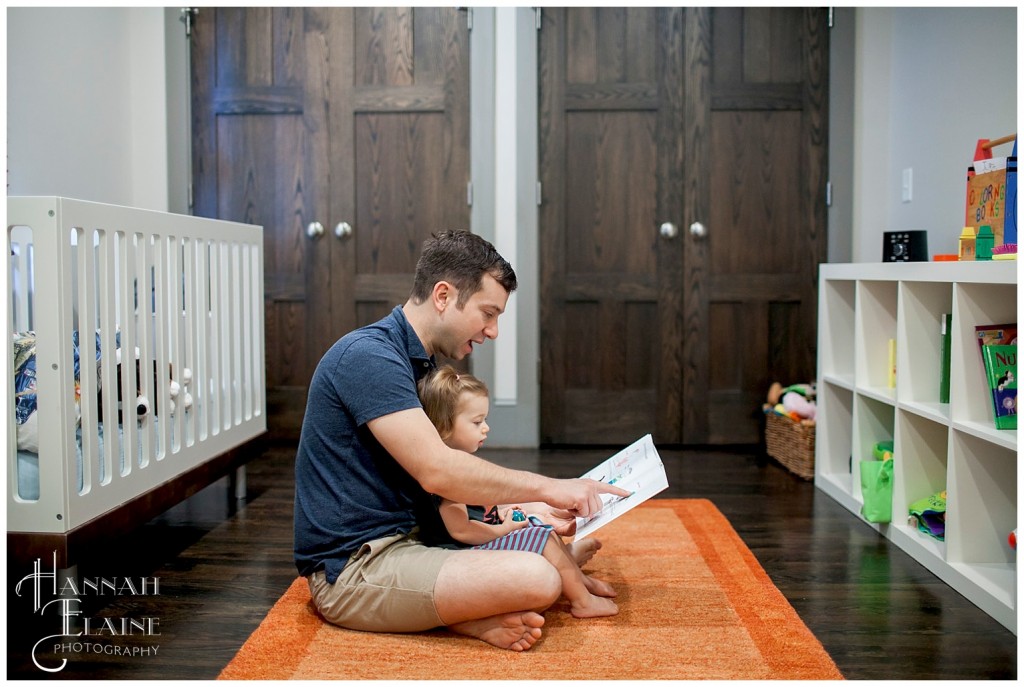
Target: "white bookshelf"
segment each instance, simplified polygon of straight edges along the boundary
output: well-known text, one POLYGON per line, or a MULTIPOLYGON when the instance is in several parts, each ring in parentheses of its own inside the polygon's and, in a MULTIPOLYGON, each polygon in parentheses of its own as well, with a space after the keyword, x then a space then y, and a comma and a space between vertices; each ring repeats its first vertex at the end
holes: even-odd
POLYGON ((995 430, 985 376, 974 333, 975 325, 1017 321, 1017 262, 989 262, 824 264, 819 273, 818 385, 815 486, 859 516, 862 502, 858 461, 871 458, 873 444, 890 439, 894 444, 894 487, 892 523, 868 524, 1016 634, 1016 554, 1006 539, 1017 524, 1017 430, 995 430), (909 504, 943 489, 947 490, 946 541, 936 541, 907 523, 909 504), (952 313, 950 404, 938 403, 941 356, 941 314, 952 313), (888 339, 896 340, 896 386, 888 387, 888 339))

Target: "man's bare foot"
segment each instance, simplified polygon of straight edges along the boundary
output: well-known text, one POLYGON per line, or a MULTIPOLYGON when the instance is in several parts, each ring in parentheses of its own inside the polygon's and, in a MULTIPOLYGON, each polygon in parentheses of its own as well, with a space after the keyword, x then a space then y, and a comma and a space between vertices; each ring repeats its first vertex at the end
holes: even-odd
POLYGON ((616 604, 609 599, 588 594, 586 598, 571 601, 571 612, 574 617, 579 618, 587 618, 611 616, 618 613, 618 608, 616 604))
POLYGON ((588 591, 597 596, 609 598, 618 596, 614 589, 609 583, 599 580, 584 574, 584 583, 588 591))
POLYGON ((570 553, 577 564, 577 566, 581 567, 588 562, 602 545, 600 541, 591 537, 570 543, 566 545, 570 553))
POLYGON ((505 614, 451 625, 447 628, 456 633, 477 638, 499 648, 515 651, 525 651, 532 647, 541 637, 544 617, 537 613, 529 611, 505 614))

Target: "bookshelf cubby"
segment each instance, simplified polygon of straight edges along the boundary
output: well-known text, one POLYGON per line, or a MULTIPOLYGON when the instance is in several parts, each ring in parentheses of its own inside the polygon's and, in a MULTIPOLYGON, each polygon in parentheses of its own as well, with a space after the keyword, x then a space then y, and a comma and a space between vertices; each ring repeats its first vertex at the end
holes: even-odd
POLYGON ((876 441, 894 442, 894 487, 892 523, 866 523, 1016 634, 1016 554, 1006 539, 1017 523, 1017 431, 995 429, 983 367, 974 334, 975 325, 1016 322, 1017 303, 1016 262, 822 264, 819 276, 818 393, 815 486, 859 517, 862 501, 858 463, 868 458, 876 441), (908 505, 944 489, 947 493, 946 533, 944 542, 927 536, 908 523, 908 505), (942 363, 941 322, 944 313, 952 313, 949 404, 939 401, 939 382, 942 363), (896 340, 896 383, 889 387, 889 339, 896 340))

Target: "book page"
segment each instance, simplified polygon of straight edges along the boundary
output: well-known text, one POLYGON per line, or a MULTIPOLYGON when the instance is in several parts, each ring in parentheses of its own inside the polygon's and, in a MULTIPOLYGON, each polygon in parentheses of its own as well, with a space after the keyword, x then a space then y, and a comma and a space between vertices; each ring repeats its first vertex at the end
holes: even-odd
POLYGON ((586 473, 582 477, 612 484, 632 492, 630 496, 624 497, 602 494, 603 508, 597 513, 587 518, 577 518, 577 529, 574 541, 582 539, 667 488, 668 484, 663 463, 653 443, 652 436, 648 434, 586 473))

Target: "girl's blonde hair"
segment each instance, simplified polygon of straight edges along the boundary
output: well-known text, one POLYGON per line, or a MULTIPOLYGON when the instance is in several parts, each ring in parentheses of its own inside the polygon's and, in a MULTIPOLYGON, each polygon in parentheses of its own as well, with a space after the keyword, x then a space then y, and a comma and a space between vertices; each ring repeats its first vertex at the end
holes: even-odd
POLYGON ((442 439, 447 439, 453 431, 458 408, 458 402, 461 394, 465 392, 485 396, 489 393, 485 383, 472 375, 459 372, 449 365, 444 365, 421 379, 418 384, 418 391, 424 411, 435 426, 442 439))

